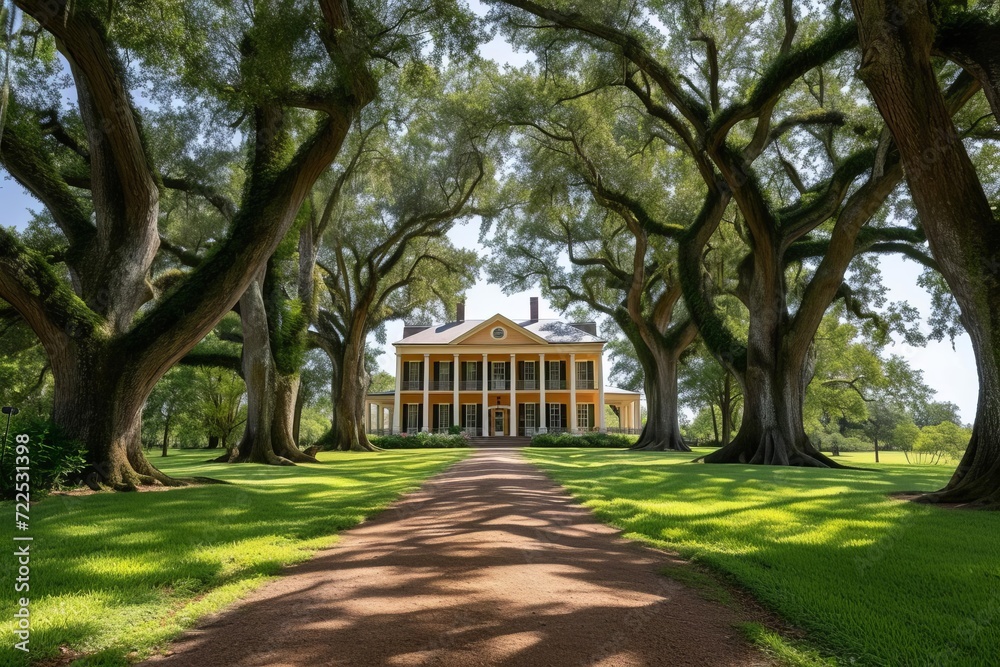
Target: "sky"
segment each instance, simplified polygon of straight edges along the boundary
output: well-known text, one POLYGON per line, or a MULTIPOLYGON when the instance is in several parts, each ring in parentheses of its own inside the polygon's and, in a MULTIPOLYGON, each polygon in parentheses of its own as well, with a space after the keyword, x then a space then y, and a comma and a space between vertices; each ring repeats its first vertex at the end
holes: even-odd
MULTIPOLYGON (((902 355, 913 367, 923 371, 924 381, 937 391, 936 399, 955 403, 959 406, 963 421, 971 423, 975 417, 978 383, 975 363, 968 336, 964 334, 955 341, 954 350, 950 341, 930 342, 922 348, 895 342, 886 352, 902 355)), ((529 318, 529 297, 541 296, 540 289, 505 296, 499 286, 490 284, 481 278, 466 294, 466 319, 484 319, 499 313, 515 320, 529 318)), ((930 315, 930 297, 916 284, 921 268, 914 262, 895 256, 884 256, 880 259, 884 283, 888 288, 890 301, 906 301, 918 308, 924 320, 930 315)), ((0 185, 0 224, 22 228, 29 219, 31 209, 39 210, 41 206, 5 173, 0 185)), ((499 36, 481 48, 484 55, 505 64, 520 66, 530 59, 526 54, 515 52, 499 36)), ((448 236, 456 246, 472 249, 482 254, 487 251, 479 244, 479 220, 456 225, 448 236)), ((379 357, 380 365, 390 373, 395 373, 395 359, 392 343, 402 337, 403 321, 395 321, 388 324, 388 342, 383 348, 385 353, 379 357)), ((540 318, 556 318, 560 316, 544 298, 540 298, 540 318)), ((473 6, 479 14, 485 13, 483 6, 473 0, 473 6)), ((605 362, 604 369, 610 368, 610 363, 605 362)))

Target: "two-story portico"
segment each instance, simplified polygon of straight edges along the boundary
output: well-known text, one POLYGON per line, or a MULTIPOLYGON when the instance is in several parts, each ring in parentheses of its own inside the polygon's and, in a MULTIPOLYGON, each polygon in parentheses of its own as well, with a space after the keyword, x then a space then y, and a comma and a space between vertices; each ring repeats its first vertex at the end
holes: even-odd
MULTIPOLYGON (((383 405, 390 399, 391 429, 397 432, 446 431, 454 424, 473 436, 530 436, 540 432, 604 430, 605 393, 602 364, 604 341, 598 337, 595 323, 567 323, 559 320, 539 319, 537 298, 531 298, 531 318, 517 322, 498 314, 484 320, 464 320, 464 304, 460 304, 457 321, 437 326, 405 326, 402 339, 393 344, 396 350, 396 390, 390 394, 369 395, 370 404, 383 405)), ((622 426, 638 428, 638 393, 615 390, 611 403, 618 409, 622 426)))

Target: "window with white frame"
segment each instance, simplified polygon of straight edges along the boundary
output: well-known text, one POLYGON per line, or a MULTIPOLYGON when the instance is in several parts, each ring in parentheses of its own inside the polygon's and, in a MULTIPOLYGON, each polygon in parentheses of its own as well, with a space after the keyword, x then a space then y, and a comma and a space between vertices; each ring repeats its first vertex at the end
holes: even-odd
POLYGON ((524 388, 529 389, 536 389, 535 378, 535 362, 529 361, 525 361, 523 367, 523 376, 524 388))
POLYGON ((561 380, 561 363, 558 361, 548 361, 548 377, 550 380, 557 381, 561 380))
POLYGON ((420 404, 409 404, 407 407, 407 431, 415 431, 419 430, 419 416, 420 404))
POLYGON ((450 404, 438 404, 438 425, 439 429, 446 430, 450 427, 450 404))
POLYGON ((577 428, 583 430, 590 430, 589 415, 589 404, 577 404, 577 428))
POLYGON ((506 380, 506 367, 504 362, 492 362, 492 389, 501 389, 505 388, 506 380))
POLYGON ((475 429, 477 426, 477 404, 467 404, 463 406, 464 412, 464 424, 466 429, 475 429))
POLYGON ((591 371, 592 367, 591 363, 586 361, 581 362, 576 362, 577 384, 579 388, 593 388, 594 386, 593 381, 594 379, 591 371))
POLYGON ((451 376, 451 362, 440 362, 439 367, 439 381, 444 382, 450 382, 451 376))
POLYGON ((524 404, 524 424, 525 428, 532 429, 536 428, 536 405, 532 403, 524 404))
POLYGON ((409 369, 409 373, 408 380, 411 382, 420 382, 420 362, 410 362, 408 367, 409 369))
POLYGON ((550 403, 548 407, 549 417, 549 421, 548 421, 550 430, 553 429, 557 429, 561 427, 562 419, 562 408, 561 404, 554 403, 550 403))

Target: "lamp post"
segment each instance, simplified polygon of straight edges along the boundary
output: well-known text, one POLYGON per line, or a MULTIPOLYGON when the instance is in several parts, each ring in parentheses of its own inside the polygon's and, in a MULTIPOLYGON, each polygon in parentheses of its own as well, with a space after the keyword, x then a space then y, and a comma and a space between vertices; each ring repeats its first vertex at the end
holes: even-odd
POLYGON ((16 407, 4 406, 2 409, 2 413, 7 415, 7 420, 2 443, 2 447, 0 447, 0 474, 2 474, 3 468, 3 463, 6 451, 6 440, 9 432, 9 428, 11 417, 19 413, 19 411, 16 407))

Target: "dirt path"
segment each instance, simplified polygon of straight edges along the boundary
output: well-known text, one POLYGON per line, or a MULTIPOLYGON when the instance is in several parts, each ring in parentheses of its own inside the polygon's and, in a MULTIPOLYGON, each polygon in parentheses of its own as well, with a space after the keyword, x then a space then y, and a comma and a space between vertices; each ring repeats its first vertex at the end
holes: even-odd
POLYGON ((322 552, 232 608, 209 619, 170 647, 175 654, 148 662, 159 667, 231 667, 423 665, 461 666, 684 665, 738 666, 771 664, 747 644, 733 626, 742 619, 735 610, 703 600, 697 593, 657 573, 669 556, 616 538, 616 531, 600 523, 514 450, 479 450, 373 520, 345 533, 335 547, 322 552))

